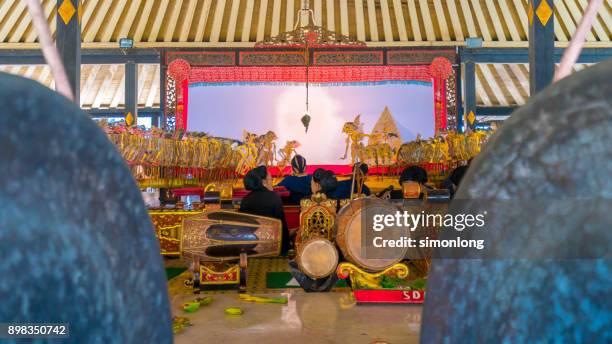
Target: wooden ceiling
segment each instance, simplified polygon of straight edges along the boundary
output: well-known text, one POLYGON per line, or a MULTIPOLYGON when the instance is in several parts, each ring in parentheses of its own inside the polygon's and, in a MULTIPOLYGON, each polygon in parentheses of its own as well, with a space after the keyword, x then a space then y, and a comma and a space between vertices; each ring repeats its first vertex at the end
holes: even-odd
MULTIPOLYGON (((293 28, 301 0, 83 0, 82 32, 83 48, 117 47, 118 38, 129 37, 134 39, 136 47, 173 47, 252 46, 255 42, 293 28)), ((482 37, 486 47, 527 47, 527 0, 309 0, 316 22, 326 28, 366 42, 371 46, 394 46, 463 45, 466 37, 482 37)), ((26 1, 0 0, 0 48, 35 48, 37 37, 27 12, 26 1)), ((577 26, 588 0, 555 0, 555 34, 558 46, 566 45, 577 26)), ((587 47, 611 47, 612 27, 612 1, 604 1, 604 6, 587 38, 587 47)), ((42 0, 43 7, 53 32, 56 24, 55 0, 42 0)))
MULTIPOLYGON (((525 104, 530 95, 529 86, 529 64, 476 64, 476 85, 477 105, 489 107, 494 106, 516 106, 525 104)), ((591 64, 578 64, 574 66, 573 71, 577 72, 587 68, 591 64)))
MULTIPOLYGON (((524 104, 529 97, 529 66, 525 64, 476 64, 476 82, 477 106, 514 106, 524 104)), ((83 65, 81 71, 81 107, 86 109, 93 108, 124 108, 124 65, 83 65)), ((138 77, 139 92, 138 101, 138 107, 159 107, 160 92, 159 71, 159 66, 152 64, 139 65, 138 77)), ((0 71, 20 75, 37 81, 51 88, 55 86, 48 66, 38 65, 6 65, 0 67, 0 71)), ((579 71, 587 67, 587 63, 574 66, 574 71, 579 71)))
MULTIPOLYGON (((81 70, 80 96, 81 108, 87 109, 92 108, 124 108, 125 91, 124 76, 125 70, 124 65, 101 65, 82 65, 81 70)), ((151 64, 140 64, 138 68, 138 107, 159 107, 160 101, 160 74, 159 65, 151 64)), ((35 80, 48 87, 54 88, 54 81, 48 66, 44 65, 0 65, 0 71, 23 76, 35 80)))
MULTIPOLYGON (((135 47, 251 47, 256 42, 293 28, 301 0, 83 0, 82 37, 84 48, 117 48, 119 38, 128 37, 135 39, 135 47)), ((528 0, 309 0, 316 22, 326 28, 365 42, 370 46, 463 46, 466 37, 482 37, 485 47, 527 47, 527 12, 528 0)), ((478 106, 511 106, 523 104, 529 95, 528 66, 523 64, 479 64, 476 69, 478 106)), ((124 67, 120 65, 83 65, 81 75, 81 107, 86 108, 122 108, 124 101, 124 67)), ((38 48, 37 37, 27 12, 26 1, 0 0, 0 49, 27 49, 38 48)), ((566 45, 577 26, 588 0, 555 0, 555 34, 558 46, 566 45)), ((159 65, 139 65, 139 107, 159 107, 159 65)), ((586 46, 612 48, 612 1, 604 1, 604 6, 587 38, 586 46)), ((0 71, 23 75, 52 88, 53 80, 46 66, 0 65, 0 71)), ((58 0, 42 0, 42 5, 53 33, 56 25, 55 5, 58 0)), ((583 69, 588 65, 577 65, 575 70, 583 69)))

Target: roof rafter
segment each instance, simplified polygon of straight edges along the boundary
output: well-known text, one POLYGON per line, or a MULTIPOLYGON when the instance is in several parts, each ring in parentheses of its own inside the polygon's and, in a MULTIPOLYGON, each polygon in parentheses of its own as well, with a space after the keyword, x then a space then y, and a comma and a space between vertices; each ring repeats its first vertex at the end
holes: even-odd
POLYGON ((185 17, 181 19, 182 25, 180 34, 179 41, 187 41, 189 36, 193 18, 195 13, 196 6, 198 2, 197 0, 186 0, 188 1, 187 5, 187 9, 185 13, 185 17))
POLYGON ((228 42, 234 42, 235 38, 235 34, 237 26, 238 12, 240 5, 240 0, 233 0, 231 10, 226 40, 228 42))
POLYGON ((428 41, 436 41, 435 31, 434 31, 432 19, 430 13, 430 11, 427 0, 419 0, 420 9, 423 16, 423 21, 425 26, 426 36, 428 41))
POLYGON ((393 0, 393 6, 397 24, 400 41, 408 41, 408 38, 405 23, 402 7, 402 3, 401 0, 393 0))
POLYGON ((434 0, 434 7, 438 22, 438 26, 440 30, 443 42, 444 41, 449 41, 451 40, 449 32, 449 29, 447 25, 443 7, 440 0, 434 0))
POLYGON ((169 42, 173 41, 173 37, 181 10, 182 5, 184 0, 174 0, 170 3, 174 4, 170 10, 170 18, 166 23, 164 35, 163 40, 165 42, 169 42))
POLYGON ((212 30, 210 36, 210 42, 219 42, 219 39, 221 30, 221 26, 223 19, 225 8, 226 0, 218 0, 217 2, 212 24, 212 30))
POLYGON ((389 5, 387 1, 388 0, 381 0, 380 3, 383 21, 383 29, 385 41, 390 42, 394 41, 393 36, 393 32, 391 26, 391 21, 389 9, 389 5))

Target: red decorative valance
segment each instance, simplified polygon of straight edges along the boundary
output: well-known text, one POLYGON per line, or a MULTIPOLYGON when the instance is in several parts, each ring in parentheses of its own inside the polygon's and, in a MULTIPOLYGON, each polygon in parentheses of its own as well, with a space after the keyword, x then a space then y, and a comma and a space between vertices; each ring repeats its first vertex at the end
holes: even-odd
MULTIPOLYGON (((309 68, 309 82, 314 83, 340 83, 394 81, 414 81, 432 83, 432 76, 428 66, 315 66, 309 68)), ((306 68, 302 66, 284 66, 282 67, 192 67, 189 79, 190 84, 197 83, 211 83, 288 82, 306 82, 306 68)))
MULTIPOLYGON (((433 60, 431 65, 385 66, 312 66, 308 68, 308 79, 310 83, 364 83, 397 81, 398 82, 417 82, 433 84, 434 90, 434 116, 436 135, 442 130, 446 130, 446 80, 452 72, 452 65, 450 61, 442 56, 433 60)), ((179 79, 177 87, 176 128, 184 130, 187 126, 188 84, 194 84, 279 83, 301 83, 306 82, 306 66, 271 66, 195 67, 181 59, 176 59, 170 64, 168 74, 179 79), (179 81, 188 74, 188 79, 179 81)))

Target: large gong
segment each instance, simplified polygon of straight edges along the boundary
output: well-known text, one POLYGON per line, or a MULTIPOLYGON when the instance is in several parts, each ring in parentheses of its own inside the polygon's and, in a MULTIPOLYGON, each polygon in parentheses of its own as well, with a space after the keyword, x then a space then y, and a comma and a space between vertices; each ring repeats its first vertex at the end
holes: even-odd
MULTIPOLYGON (((421 343, 499 343, 572 342, 595 343, 610 342, 612 325, 610 287, 612 283, 612 230, 612 182, 612 59, 561 80, 533 97, 506 121, 471 165, 450 207, 452 213, 467 213, 487 203, 495 204, 487 216, 487 227, 480 230, 480 238, 486 241, 488 249, 467 259, 446 259, 434 260, 430 271, 421 332, 421 343)), ((457 236, 451 230, 443 238, 457 236)))
MULTIPOLYGON (((2 258, 0 265, 0 318, 2 322, 20 324, 69 323, 69 341, 76 343, 172 343, 171 315, 167 291, 167 283, 159 245, 139 189, 126 163, 99 127, 72 102, 38 83, 22 78, 0 73, 0 250, 2 258)), ((37 342, 53 341, 38 338, 37 342)))
MULTIPOLYGON (((370 245, 368 249, 372 249, 372 244, 371 240, 364 238, 364 235, 372 234, 372 228, 368 228, 367 220, 374 214, 394 214, 401 209, 386 201, 375 198, 360 198, 351 201, 339 210, 336 223, 336 242, 346 260, 359 266, 369 271, 381 271, 401 261, 406 255, 408 247, 389 247, 379 250, 379 252, 384 250, 383 255, 368 254, 368 252, 373 252, 373 250, 368 251, 365 246, 370 245)), ((386 229, 386 233, 380 232, 386 235, 395 229, 386 229)), ((396 234, 401 234, 398 230, 396 234)))

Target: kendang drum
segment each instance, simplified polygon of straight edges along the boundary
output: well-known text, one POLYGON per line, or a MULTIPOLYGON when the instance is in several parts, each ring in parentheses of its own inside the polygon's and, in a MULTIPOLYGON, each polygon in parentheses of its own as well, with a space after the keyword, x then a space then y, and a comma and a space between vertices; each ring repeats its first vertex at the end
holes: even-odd
MULTIPOLYGON (((339 210, 336 221, 336 242, 346 260, 364 269, 372 272, 381 271, 403 260, 408 250, 408 247, 384 247, 384 256, 366 257, 365 251, 362 238, 362 228, 368 225, 362 221, 365 216, 364 212, 370 212, 373 214, 394 214, 401 209, 385 200, 374 198, 359 198, 349 202, 339 210)), ((397 231, 394 229, 381 231, 383 236, 385 231, 397 231)), ((364 228, 369 232, 372 228, 364 228)))
POLYGON ((198 215, 185 218, 183 225, 181 253, 187 257, 197 257, 202 261, 221 261, 238 260, 242 254, 250 257, 279 256, 281 248, 282 226, 281 221, 277 219, 225 210, 210 210, 198 215))
POLYGON ((324 278, 334 273, 338 264, 339 256, 338 252, 334 244, 325 238, 321 237, 313 237, 301 243, 297 246, 296 262, 300 270, 306 275, 311 278, 316 279, 324 278))

